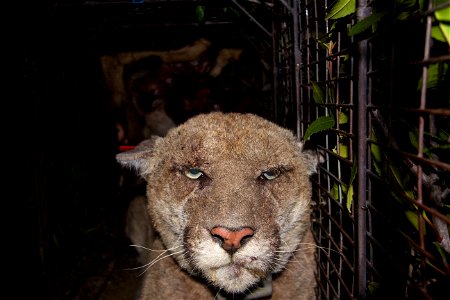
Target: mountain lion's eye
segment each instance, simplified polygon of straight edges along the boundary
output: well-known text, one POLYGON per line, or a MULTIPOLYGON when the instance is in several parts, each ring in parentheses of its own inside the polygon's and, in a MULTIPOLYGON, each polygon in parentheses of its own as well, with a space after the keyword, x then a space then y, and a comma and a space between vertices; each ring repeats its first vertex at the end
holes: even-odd
POLYGON ((272 180, 278 177, 281 173, 281 171, 279 169, 275 168, 262 172, 262 173, 259 177, 260 179, 265 180, 272 180))
POLYGON ((184 170, 184 175, 190 179, 196 180, 197 179, 201 178, 204 174, 200 169, 194 168, 186 168, 188 169, 184 170))

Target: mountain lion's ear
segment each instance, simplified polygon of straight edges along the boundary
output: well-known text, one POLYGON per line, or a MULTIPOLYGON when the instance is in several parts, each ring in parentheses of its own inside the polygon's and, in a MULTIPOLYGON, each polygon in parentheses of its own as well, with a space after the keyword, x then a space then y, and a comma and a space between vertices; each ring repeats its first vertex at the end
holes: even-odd
POLYGON ((307 165, 307 169, 308 175, 312 175, 318 172, 318 166, 324 162, 325 162, 325 154, 324 152, 317 149, 306 148, 304 143, 300 142, 299 141, 299 146, 301 150, 302 154, 305 158, 305 161, 307 165))
POLYGON ((123 152, 116 155, 117 161, 123 166, 134 169, 138 172, 139 175, 143 176, 151 172, 153 165, 153 159, 152 159, 155 147, 162 139, 162 137, 156 136, 152 136, 152 137, 139 143, 134 149, 123 152))

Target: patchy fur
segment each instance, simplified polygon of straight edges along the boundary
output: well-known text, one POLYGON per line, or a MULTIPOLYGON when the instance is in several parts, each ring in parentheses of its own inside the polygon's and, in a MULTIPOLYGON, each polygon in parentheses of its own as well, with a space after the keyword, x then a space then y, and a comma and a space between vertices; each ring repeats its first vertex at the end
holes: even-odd
POLYGON ((318 159, 313 153, 302 150, 302 146, 291 132, 255 115, 247 114, 213 112, 193 117, 183 124, 169 131, 166 137, 154 137, 141 143, 133 150, 118 154, 117 159, 122 165, 134 168, 147 182, 147 210, 157 235, 150 241, 144 238, 135 239, 149 244, 143 245, 157 251, 147 251, 147 262, 155 261, 147 271, 139 299, 207 299, 251 297, 260 282, 272 277, 272 299, 314 299, 315 281, 315 248, 310 227, 310 207, 311 189, 309 176, 315 172, 318 159))

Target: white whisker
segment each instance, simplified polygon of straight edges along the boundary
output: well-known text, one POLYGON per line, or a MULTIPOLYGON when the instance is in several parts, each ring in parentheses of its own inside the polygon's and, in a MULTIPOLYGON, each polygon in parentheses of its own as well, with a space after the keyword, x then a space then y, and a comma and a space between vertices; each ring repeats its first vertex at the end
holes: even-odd
POLYGON ((331 251, 341 254, 341 252, 330 248, 323 247, 313 243, 299 243, 299 245, 309 245, 310 247, 299 248, 295 250, 291 251, 287 250, 286 251, 282 250, 277 250, 273 252, 282 253, 292 253, 302 251, 307 249, 316 248, 321 250, 325 252, 327 251, 331 251))
POLYGON ((215 299, 217 299, 217 297, 222 289, 223 288, 219 288, 214 298, 215 299))
MULTIPOLYGON (((164 252, 168 250, 170 250, 170 249, 166 249, 160 250, 153 249, 139 245, 132 244, 128 246, 139 248, 144 249, 148 251, 155 252, 164 252)), ((181 246, 176 246, 178 247, 172 248, 173 249, 180 247, 181 246)))
POLYGON ((162 250, 163 252, 161 253, 154 259, 150 262, 144 265, 138 267, 132 268, 127 269, 129 270, 134 270, 144 268, 151 264, 165 253, 169 251, 167 248, 166 250, 162 250))
POLYGON ((185 251, 183 250, 175 252, 162 256, 162 257, 160 256, 164 254, 162 253, 159 255, 151 262, 143 266, 142 266, 138 268, 142 268, 146 266, 145 270, 137 276, 140 276, 145 273, 148 269, 156 263, 163 259, 177 254, 182 253, 185 251))

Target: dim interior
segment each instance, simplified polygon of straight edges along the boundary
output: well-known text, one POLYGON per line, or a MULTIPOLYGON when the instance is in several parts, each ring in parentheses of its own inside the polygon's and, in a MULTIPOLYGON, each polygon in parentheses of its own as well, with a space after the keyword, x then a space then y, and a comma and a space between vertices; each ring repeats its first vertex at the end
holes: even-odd
POLYGON ((439 180, 436 184, 447 198, 448 160, 444 154, 448 152, 448 43, 434 39, 436 28, 447 24, 434 18, 434 12, 445 12, 443 1, 432 1, 433 10, 418 10, 408 1, 385 2, 369 1, 375 10, 388 11, 373 32, 363 32, 350 37, 346 28, 356 21, 354 16, 331 20, 326 18, 334 9, 329 1, 299 1, 298 28, 292 24, 291 11, 284 0, 269 16, 263 6, 273 1, 92 1, 64 0, 41 3, 34 1, 15 3, 8 33, 12 40, 5 47, 14 49, 14 84, 10 93, 15 110, 11 144, 18 146, 19 159, 5 159, 17 171, 8 176, 19 185, 13 191, 26 194, 13 199, 12 217, 13 239, 6 240, 13 253, 13 287, 27 299, 41 295, 43 299, 116 299, 133 291, 141 270, 128 270, 134 263, 134 253, 123 231, 126 206, 136 194, 143 194, 143 183, 118 166, 114 155, 154 133, 162 135, 173 126, 200 112, 215 110, 253 112, 297 131, 302 136, 309 134, 327 154, 327 163, 315 184, 317 241, 330 251, 318 251, 320 294, 327 298, 354 299, 355 295, 406 294, 436 295, 448 285, 448 254, 438 245, 448 234, 448 205, 435 204, 423 188, 421 169, 410 163, 410 158, 439 180), (321 119, 327 121, 334 113, 340 117, 326 130, 309 131, 321 119), (393 157, 384 152, 391 167, 380 169, 376 149, 392 151, 393 157), (396 166, 402 166, 410 175, 398 181, 396 166), (359 71, 357 66, 360 59, 365 60, 368 70, 359 71), (436 124, 444 129, 441 136, 432 136, 436 124), (443 221, 447 224, 442 235, 434 228, 443 221), (359 119, 361 107, 365 107, 370 117, 359 119), (324 32, 323 41, 314 39, 312 32, 324 32), (359 41, 369 41, 366 51, 358 48, 359 41), (366 195, 356 194, 357 188, 365 192, 364 177, 368 183, 366 195), (423 85, 422 75, 430 73, 428 86, 423 85), (367 219, 367 229, 360 219, 360 211, 367 219), (354 184, 353 199, 346 187, 354 184), (274 34, 270 38, 263 28, 271 28, 274 34), (421 150, 416 149, 418 140, 426 146, 421 150), (247 15, 238 4, 247 4, 247 15), (383 118, 390 127, 379 126, 383 118), (399 18, 386 18, 398 12, 399 18), (430 49, 430 58, 423 56, 430 49))
POLYGON ((264 116, 270 111, 272 54, 267 39, 261 35, 260 30, 227 1, 217 1, 206 6, 190 1, 172 1, 170 5, 157 1, 141 2, 111 1, 57 1, 47 6, 35 3, 22 10, 18 19, 23 25, 22 38, 18 41, 20 76, 27 88, 20 91, 31 107, 29 120, 33 120, 32 131, 34 147, 32 164, 28 166, 34 174, 28 202, 23 203, 29 214, 21 230, 24 255, 20 256, 34 278, 35 292, 51 299, 93 298, 98 297, 117 299, 129 297, 139 280, 139 270, 125 270, 136 266, 134 259, 135 252, 124 232, 124 219, 128 203, 135 195, 143 193, 143 184, 134 174, 119 167, 114 156, 127 147, 132 147, 152 135, 164 135, 170 129, 197 114, 212 111, 250 112, 264 116), (107 286, 116 286, 111 291, 107 286))

